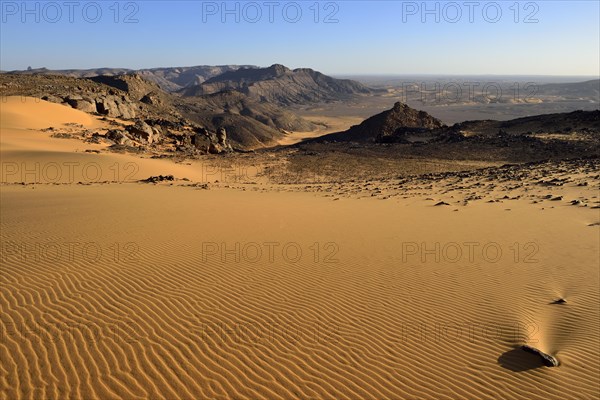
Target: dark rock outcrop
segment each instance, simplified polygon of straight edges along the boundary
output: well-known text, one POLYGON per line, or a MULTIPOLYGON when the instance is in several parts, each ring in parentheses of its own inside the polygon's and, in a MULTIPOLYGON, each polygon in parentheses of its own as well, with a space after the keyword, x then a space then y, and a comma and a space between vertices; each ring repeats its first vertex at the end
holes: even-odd
POLYGON ((215 154, 219 154, 232 151, 232 148, 227 141, 227 133, 225 128, 221 127, 217 130, 216 137, 216 141, 212 142, 209 147, 209 153, 215 154))
POLYGON ((152 144, 160 139, 160 134, 157 129, 152 127, 144 121, 138 120, 135 124, 127 127, 128 131, 132 137, 142 143, 152 144))
POLYGON ((421 134, 430 132, 431 130, 443 128, 444 124, 424 111, 416 110, 401 102, 397 102, 392 109, 383 112, 367 119, 360 124, 352 127, 347 131, 323 136, 319 140, 342 141, 369 142, 379 142, 402 141, 408 134, 421 134))
POLYGON ((152 176, 146 179, 140 181, 140 182, 147 183, 154 183, 167 182, 171 182, 175 181, 175 179, 173 175, 160 175, 156 176, 152 176))
POLYGON ((507 121, 486 120, 470 121, 455 124, 453 128, 471 135, 490 136, 494 136, 501 132, 504 135, 530 135, 538 133, 556 134, 558 133, 573 134, 577 132, 588 133, 593 135, 600 136, 600 110, 592 111, 578 111, 564 113, 544 114, 514 119, 507 121))
POLYGON ((88 97, 83 97, 79 95, 71 95, 66 98, 62 100, 69 104, 72 108, 89 113, 93 113, 97 112, 96 100, 88 97))
POLYGON ((96 108, 98 113, 110 117, 126 119, 134 119, 137 115, 137 107, 125 97, 121 97, 113 95, 107 95, 96 98, 96 108))
POLYGON ((133 146, 133 141, 127 136, 125 131, 118 130, 114 129, 110 129, 106 134, 105 137, 110 140, 119 145, 129 146, 133 146))

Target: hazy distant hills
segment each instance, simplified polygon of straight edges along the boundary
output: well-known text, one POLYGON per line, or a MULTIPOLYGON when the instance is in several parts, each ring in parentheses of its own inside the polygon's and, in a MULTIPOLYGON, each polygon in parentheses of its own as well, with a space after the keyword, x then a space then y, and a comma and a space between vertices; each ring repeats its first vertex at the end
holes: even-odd
POLYGON ((102 75, 114 76, 118 75, 135 73, 147 80, 156 83, 164 90, 170 92, 174 92, 188 86, 198 85, 211 78, 229 71, 233 71, 239 68, 250 68, 254 66, 245 65, 241 66, 235 65, 209 66, 181 67, 156 68, 135 70, 118 68, 102 68, 79 70, 75 69, 59 70, 51 70, 44 68, 35 69, 20 71, 10 71, 11 74, 33 74, 62 75, 79 78, 84 78, 102 75))
POLYGON ((119 68, 105 68, 83 69, 52 70, 45 68, 38 68, 34 69, 9 71, 2 71, 9 74, 30 75, 61 75, 78 78, 85 77, 89 77, 101 75, 118 75, 133 72, 131 69, 119 68))
POLYGON ((312 69, 304 68, 292 70, 280 64, 275 64, 267 68, 241 68, 221 74, 207 80, 202 84, 185 88, 180 92, 185 96, 199 96, 231 90, 239 91, 251 99, 263 102, 268 102, 281 105, 304 104, 342 100, 348 99, 355 95, 370 93, 370 89, 356 81, 345 79, 335 79, 312 69))
POLYGON ((571 83, 554 83, 539 85, 536 95, 553 96, 576 98, 591 98, 596 99, 597 102, 600 102, 600 79, 596 80, 591 80, 583 82, 571 83))
POLYGON ((165 90, 170 92, 174 92, 186 87, 200 84, 211 78, 230 71, 234 71, 240 68, 247 68, 252 66, 226 65, 221 66, 201 66, 189 67, 167 68, 158 68, 135 71, 145 78, 158 84, 165 90))

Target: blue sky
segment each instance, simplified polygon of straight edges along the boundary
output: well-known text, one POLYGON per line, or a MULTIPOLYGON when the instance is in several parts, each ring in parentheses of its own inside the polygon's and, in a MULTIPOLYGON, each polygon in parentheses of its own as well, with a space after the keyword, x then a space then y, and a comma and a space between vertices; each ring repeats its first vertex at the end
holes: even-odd
POLYGON ((280 63, 293 68, 309 67, 331 74, 461 74, 598 75, 600 68, 600 1, 458 1, 454 2, 390 1, 229 1, 70 1, 1 1, 0 69, 5 70, 46 67, 53 69, 109 67, 140 68, 200 65, 251 64, 264 66, 280 63))

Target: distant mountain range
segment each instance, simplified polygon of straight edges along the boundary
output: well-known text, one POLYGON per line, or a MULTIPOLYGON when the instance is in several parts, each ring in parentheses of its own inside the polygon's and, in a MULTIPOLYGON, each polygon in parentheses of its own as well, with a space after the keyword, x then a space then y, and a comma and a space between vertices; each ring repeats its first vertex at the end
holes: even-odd
POLYGON ((258 68, 247 65, 234 65, 208 66, 155 68, 134 70, 133 69, 113 68, 78 69, 56 70, 51 70, 44 68, 7 72, 13 74, 29 74, 62 75, 79 78, 85 78, 103 75, 113 76, 127 74, 138 74, 148 81, 156 83, 164 90, 170 92, 174 92, 189 86, 198 85, 211 78, 229 71, 233 71, 242 68, 258 68))
POLYGON ((537 88, 537 92, 535 95, 564 97, 575 98, 592 98, 599 102, 600 102, 600 79, 592 80, 582 82, 570 83, 554 83, 539 85, 537 88))
POLYGON ((358 94, 366 94, 372 92, 369 88, 356 81, 345 79, 335 79, 312 69, 304 68, 292 70, 280 64, 275 64, 267 68, 241 68, 218 75, 207 80, 199 85, 187 87, 180 92, 185 96, 198 96, 233 90, 241 92, 249 98, 257 101, 266 102, 282 105, 303 104, 334 101, 347 99, 358 94))
POLYGON ((191 97, 209 95, 222 92, 235 91, 242 93, 250 100, 257 102, 267 102, 278 105, 305 104, 347 100, 358 94, 368 94, 372 90, 357 81, 346 79, 336 79, 308 68, 303 68, 292 70, 280 64, 275 64, 266 68, 244 65, 203 66, 187 67, 157 68, 136 70, 113 68, 102 68, 82 70, 71 69, 65 70, 49 70, 45 68, 8 72, 8 74, 29 75, 61 75, 78 78, 88 78, 103 76, 137 75, 148 81, 156 84, 164 91, 191 97))

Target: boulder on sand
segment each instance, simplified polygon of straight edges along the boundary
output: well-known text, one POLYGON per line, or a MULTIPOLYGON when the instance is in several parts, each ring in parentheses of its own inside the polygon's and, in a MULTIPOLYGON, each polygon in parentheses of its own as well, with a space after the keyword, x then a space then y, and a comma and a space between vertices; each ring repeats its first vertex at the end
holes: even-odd
POLYGON ((120 145, 131 146, 133 145, 133 143, 129 137, 127 137, 126 133, 123 131, 114 129, 107 132, 105 137, 120 145))
POLYGON ((133 138, 143 143, 151 144, 157 141, 160 135, 149 125, 145 121, 139 120, 134 124, 127 127, 128 132, 130 133, 133 138))
POLYGON ((521 345, 522 350, 540 356, 544 364, 548 367, 555 367, 559 365, 559 361, 553 356, 543 352, 540 350, 536 348, 527 345, 523 345, 522 347, 521 345))
POLYGON ((93 113, 97 112, 96 102, 91 99, 87 98, 83 98, 82 96, 73 95, 66 98, 65 101, 73 108, 85 112, 89 113, 93 113))

